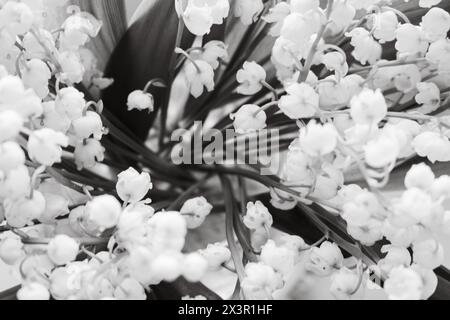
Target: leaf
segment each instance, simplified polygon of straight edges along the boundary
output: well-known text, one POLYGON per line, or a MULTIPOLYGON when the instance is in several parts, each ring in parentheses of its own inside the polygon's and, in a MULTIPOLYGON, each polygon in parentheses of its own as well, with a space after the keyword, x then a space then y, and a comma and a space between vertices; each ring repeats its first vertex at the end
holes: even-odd
MULTIPOLYGON (((156 107, 155 112, 148 114, 134 110, 129 112, 126 105, 128 94, 135 90, 143 88, 149 80, 159 78, 168 83, 170 71, 169 67, 174 51, 178 28, 178 19, 174 6, 174 1, 158 0, 151 3, 147 6, 141 6, 139 10, 146 10, 146 12, 137 12, 136 14, 141 16, 127 31, 113 53, 106 69, 106 76, 114 78, 114 84, 103 92, 103 98, 106 108, 139 138, 143 141, 147 138, 149 130, 152 126, 159 108, 165 103, 166 89, 156 87, 152 92, 155 98, 156 107)), ((185 48, 189 46, 193 39, 191 35, 184 33, 181 47, 185 48)))
POLYGON ((172 283, 161 283, 160 285, 152 287, 152 291, 155 298, 161 300, 180 300, 186 296, 195 297, 199 295, 206 297, 209 300, 222 300, 221 297, 216 294, 201 283, 190 283, 183 278, 179 278, 179 279, 172 283))

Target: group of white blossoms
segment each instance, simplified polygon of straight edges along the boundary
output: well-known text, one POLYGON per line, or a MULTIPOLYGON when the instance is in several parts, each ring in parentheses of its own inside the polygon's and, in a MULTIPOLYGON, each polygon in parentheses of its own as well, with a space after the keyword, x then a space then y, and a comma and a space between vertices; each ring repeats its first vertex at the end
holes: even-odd
MULTIPOLYGON (((285 90, 270 105, 298 123, 300 133, 289 149, 281 179, 293 192, 271 189, 272 206, 284 210, 292 209, 300 201, 321 203, 345 220, 350 235, 368 247, 385 238, 391 243, 382 250, 386 255, 377 265, 366 265, 357 259, 345 260, 338 246, 327 241, 315 246, 307 245, 300 237, 286 236, 277 242, 268 238, 273 221, 268 209, 261 202, 249 203, 243 223, 251 232, 254 250, 261 253, 240 274, 242 297, 249 299, 271 299, 309 277, 330 277, 332 294, 337 298, 346 299, 370 287, 369 271, 384 281, 384 290, 390 299, 428 299, 436 290, 437 278, 433 270, 444 262, 444 249, 437 236, 450 233, 450 212, 443 206, 450 197, 450 176, 436 177, 426 164, 415 165, 405 179, 406 190, 398 199, 385 199, 380 191, 396 164, 417 154, 434 162, 450 161, 450 118, 445 116, 426 116, 449 104, 450 70, 449 12, 434 7, 440 0, 420 0, 419 6, 430 8, 419 25, 412 25, 403 14, 388 6, 390 1, 370 0, 329 0, 327 8, 319 8, 319 0, 274 1, 275 5, 267 11, 262 0, 237 0, 234 14, 246 26, 260 18, 272 24, 271 35, 276 38, 271 61, 285 90), (364 67, 349 66, 344 51, 323 39, 350 37, 353 58, 364 67), (355 164, 370 188, 344 184, 344 173, 355 164), (393 42, 398 53, 395 61, 382 61, 382 44, 393 42), (399 112, 415 102, 420 107, 409 112, 399 112), (321 74, 311 72, 313 66, 323 66, 321 74), (313 119, 306 124, 301 119, 313 119)), ((131 168, 118 176, 117 193, 121 200, 109 195, 92 197, 85 186, 85 194, 78 194, 67 187, 67 179, 53 165, 65 159, 74 161, 79 168, 93 169, 103 158, 104 150, 100 141, 105 132, 101 118, 102 103, 87 101, 75 84, 96 91, 111 84, 96 67, 96 58, 84 46, 99 33, 101 23, 75 6, 69 6, 64 24, 58 26, 46 8, 66 7, 68 1, 56 0, 2 1, 0 5, 0 214, 6 232, 1 235, 0 257, 6 264, 19 265, 23 282, 18 299, 145 299, 150 285, 174 281, 181 276, 192 282, 201 281, 206 273, 225 267, 233 271, 232 255, 228 243, 209 244, 206 249, 191 253, 184 252, 186 232, 201 226, 213 208, 203 196, 187 201, 179 212, 155 212, 146 196, 152 188, 150 175, 131 168), (99 244, 108 248, 103 252, 94 252, 99 244)), ((214 73, 227 59, 227 46, 218 40, 187 51, 176 48, 184 62, 183 75, 193 97, 214 89, 214 73)), ((200 39, 216 24, 222 24, 230 13, 229 0, 176 0, 176 10, 188 30, 200 39)), ((245 134, 266 128, 268 106, 244 105, 232 117, 236 131, 245 134)), ((237 75, 239 94, 253 95, 270 86, 266 81, 266 70, 255 62, 246 62, 237 75)), ((130 93, 128 108, 153 111, 153 96, 148 92, 153 81, 146 88, 130 93)))

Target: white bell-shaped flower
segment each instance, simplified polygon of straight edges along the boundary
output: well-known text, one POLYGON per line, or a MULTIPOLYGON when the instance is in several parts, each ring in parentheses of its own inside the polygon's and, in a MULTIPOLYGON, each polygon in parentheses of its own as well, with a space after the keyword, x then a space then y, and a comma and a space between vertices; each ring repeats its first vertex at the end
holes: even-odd
POLYGON ((361 93, 353 98, 350 103, 352 119, 358 124, 377 124, 386 117, 387 113, 387 104, 383 95, 380 90, 373 91, 369 89, 365 88, 361 93))
POLYGON ((44 196, 38 191, 34 191, 32 198, 26 197, 16 201, 7 201, 5 204, 5 216, 7 221, 9 225, 15 228, 22 228, 32 224, 33 220, 39 219, 40 216, 44 213, 46 204, 44 196))
POLYGON ((0 144, 0 172, 7 174, 12 170, 16 169, 25 164, 25 154, 24 152, 18 143, 11 141, 0 144))
POLYGON ((33 12, 30 7, 26 4, 22 2, 10 1, 6 1, 6 3, 4 2, 2 7, 0 11, 0 28, 5 28, 12 36, 22 35, 29 31, 33 24, 34 18, 33 12))
POLYGON ((26 196, 30 194, 30 177, 28 169, 25 165, 23 165, 9 172, 0 182, 0 199, 6 199, 4 198, 13 199, 19 199, 26 196))
POLYGON ((20 78, 12 76, 7 76, 0 79, 0 111, 11 110, 17 112, 25 118, 34 117, 39 117, 42 113, 42 107, 41 100, 32 89, 25 89, 22 81, 20 78))
POLYGON ((388 296, 390 300, 420 300, 422 296, 423 282, 419 274, 409 267, 399 266, 391 271, 388 278, 384 284, 384 289, 388 296))
POLYGON ((223 265, 231 260, 231 253, 229 249, 225 245, 219 244, 208 244, 207 248, 198 252, 206 259, 211 270, 217 270, 223 265))
POLYGON ((138 173, 134 168, 130 168, 123 172, 118 175, 118 182, 116 186, 117 191, 119 196, 124 202, 129 203, 136 203, 142 200, 153 187, 150 176, 147 172, 138 173))
POLYGON ((63 134, 59 132, 55 132, 54 130, 45 128, 33 132, 30 136, 28 142, 28 152, 31 159, 38 162, 43 165, 47 166, 51 166, 55 163, 61 162, 62 152, 62 147, 68 147, 68 138, 63 134))
POLYGON ((384 11, 386 12, 381 12, 374 16, 374 31, 373 33, 374 37, 380 41, 380 43, 390 42, 396 39, 396 31, 399 25, 399 22, 397 16, 394 12, 390 11, 384 11))
POLYGON ((10 110, 0 111, 0 142, 2 142, 13 139, 18 136, 23 126, 24 121, 21 115, 14 111, 10 110))
POLYGON ((91 111, 87 111, 83 117, 76 119, 72 122, 72 126, 73 132, 77 138, 81 140, 86 139, 92 137, 97 140, 101 139, 103 135, 103 124, 100 116, 98 113, 91 111))
POLYGON ((188 229, 195 229, 200 227, 204 222, 207 217, 211 212, 214 207, 208 202, 206 198, 202 197, 196 197, 198 198, 191 199, 185 202, 183 206, 180 211, 180 212, 186 220, 188 229))
POLYGON ((266 79, 266 72, 264 68, 255 62, 245 62, 242 69, 239 70, 236 75, 236 79, 240 85, 238 86, 237 91, 238 93, 246 95, 253 95, 260 91, 263 87, 263 83, 266 79))
POLYGON ((72 238, 65 235, 58 235, 49 242, 47 249, 47 253, 52 262, 59 266, 67 264, 75 260, 79 252, 79 244, 72 238))
POLYGON ((446 38, 447 34, 450 29, 450 14, 442 8, 433 7, 422 17, 422 21, 421 26, 427 37, 431 41, 435 41, 441 38, 446 38))
POLYGON ((418 93, 415 97, 416 102, 422 105, 419 112, 426 114, 430 113, 434 111, 439 108, 441 99, 440 97, 441 95, 439 87, 435 84, 431 82, 421 82, 417 84, 418 93))
POLYGON ((236 17, 240 18, 240 21, 245 25, 250 25, 255 21, 257 16, 261 13, 264 8, 263 0, 238 0, 235 5, 235 9, 234 13, 236 17))
POLYGON ((266 124, 267 116, 265 112, 257 105, 244 105, 235 113, 230 115, 230 117, 233 121, 234 128, 237 133, 243 134, 260 130, 266 128, 266 124))
POLYGON ((319 96, 315 90, 309 85, 305 83, 297 84, 299 83, 295 83, 290 85, 286 89, 287 95, 281 97, 279 103, 279 107, 283 113, 287 115, 289 118, 294 119, 309 118, 315 115, 319 108, 319 96))
POLYGON ((201 60, 203 60, 209 63, 214 70, 218 68, 220 64, 220 61, 224 61, 228 58, 227 45, 225 45, 225 43, 221 41, 213 40, 214 41, 210 41, 203 46, 203 50, 201 54, 201 60))
POLYGON ((247 228, 254 230, 264 230, 265 228, 269 228, 273 225, 273 220, 272 216, 267 208, 259 201, 254 203, 250 202, 247 205, 247 209, 246 214, 243 221, 247 228))
POLYGON ((82 117, 86 104, 86 102, 84 98, 84 94, 79 91, 73 87, 68 87, 60 90, 55 100, 55 107, 57 111, 68 116, 71 120, 75 120, 82 117))
POLYGON ((51 77, 51 72, 48 67, 47 64, 40 60, 36 59, 31 60, 26 62, 26 66, 22 73, 22 78, 24 85, 28 88, 32 88, 41 99, 45 98, 49 92, 49 81, 51 77))
POLYGON ((128 110, 130 111, 135 109, 141 111, 148 110, 149 112, 153 112, 154 108, 154 100, 153 96, 149 93, 144 92, 141 90, 136 90, 129 94, 127 101, 128 110))
POLYGON ((442 245, 437 241, 433 239, 427 239, 429 240, 420 241, 413 243, 413 258, 414 262, 420 265, 425 268, 433 270, 441 266, 444 262, 444 249, 442 245))
POLYGON ((397 28, 396 35, 397 41, 395 47, 400 53, 407 53, 409 54, 422 53, 426 52, 429 44, 423 31, 420 27, 407 23, 401 25, 397 28))
POLYGON ((208 92, 214 91, 214 71, 210 64, 204 61, 200 60, 196 60, 194 61, 190 61, 185 64, 184 73, 186 80, 188 83, 192 96, 196 98, 200 97, 203 93, 205 87, 208 92))
POLYGON ((205 275, 208 269, 208 263, 206 259, 201 255, 197 253, 193 253, 184 257, 182 264, 182 274, 184 278, 188 281, 193 283, 197 283, 201 281, 205 275))
POLYGON ((24 257, 25 253, 24 250, 24 246, 20 238, 12 236, 8 236, 0 241, 0 259, 5 263, 12 266, 16 264, 20 259, 24 257))
POLYGON ((334 151, 337 145, 337 132, 335 128, 332 124, 328 123, 324 125, 319 124, 312 120, 308 125, 300 130, 300 135, 299 142, 302 149, 308 155, 312 157, 324 156, 334 151))
POLYGON ((104 160, 105 149, 99 141, 95 139, 87 139, 87 140, 80 142, 76 144, 74 154, 75 162, 77 166, 78 170, 82 170, 84 168, 94 168, 96 165, 104 160))
POLYGON ((37 282, 33 282, 31 283, 27 283, 21 287, 19 291, 17 292, 17 296, 18 300, 27 301, 46 301, 50 300, 50 293, 48 289, 43 285, 37 282))
POLYGON ((450 142, 448 138, 438 132, 427 131, 420 134, 413 140, 412 145, 417 153, 422 157, 427 157, 430 161, 434 163, 437 161, 441 162, 445 162, 450 161, 450 142))
POLYGON ((69 84, 76 83, 80 83, 83 79, 83 77, 85 70, 80 57, 76 52, 66 51, 60 53, 58 57, 58 61, 62 69, 61 76, 61 81, 69 84))
POLYGON ((85 213, 86 224, 91 228, 96 229, 102 232, 108 229, 115 227, 119 221, 120 216, 122 211, 121 206, 119 202, 115 197, 108 195, 101 195, 103 196, 96 197, 86 204, 85 213))

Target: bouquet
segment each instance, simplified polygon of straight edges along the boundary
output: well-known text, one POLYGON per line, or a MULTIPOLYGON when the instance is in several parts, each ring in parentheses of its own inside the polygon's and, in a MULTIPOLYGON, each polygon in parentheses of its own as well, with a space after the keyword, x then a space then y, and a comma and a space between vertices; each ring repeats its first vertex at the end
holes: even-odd
POLYGON ((431 0, 165 0, 143 1, 126 29, 125 1, 11 0, 0 3, 0 259, 16 273, 19 285, 0 294, 0 299, 56 300, 152 300, 156 299, 217 300, 380 299, 405 300, 450 299, 450 210, 450 183, 446 163, 450 161, 450 12, 449 1, 431 0), (219 284, 223 276, 233 285, 225 288, 219 284))

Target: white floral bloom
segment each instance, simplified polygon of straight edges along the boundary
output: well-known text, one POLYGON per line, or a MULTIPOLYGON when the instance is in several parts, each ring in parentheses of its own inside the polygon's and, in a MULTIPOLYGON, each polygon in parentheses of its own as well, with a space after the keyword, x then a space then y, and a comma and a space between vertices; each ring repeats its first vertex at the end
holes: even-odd
POLYGON ((425 8, 431 8, 431 7, 439 4, 442 0, 420 0, 419 2, 419 6, 425 8))
POLYGON ((431 195, 432 195, 434 199, 446 198, 450 198, 450 177, 446 175, 440 177, 435 179, 432 184, 430 189, 431 195))
POLYGON ((441 243, 433 239, 427 239, 429 240, 420 241, 413 243, 413 258, 414 262, 425 268, 433 270, 441 266, 444 262, 444 249, 441 243))
POLYGON ((89 37, 93 38, 97 36, 99 32, 102 25, 101 21, 99 21, 93 16, 87 12, 80 12, 72 15, 68 17, 65 21, 62 26, 63 32, 60 37, 61 47, 63 51, 75 51, 81 46, 85 45, 88 41, 89 37))
POLYGON ((346 300, 350 298, 355 292, 358 287, 360 275, 356 272, 344 267, 342 268, 333 276, 331 285, 330 290, 333 296, 340 300, 346 300))
POLYGON ((440 91, 439 87, 435 84, 431 82, 420 82, 417 85, 418 94, 415 97, 416 103, 423 105, 419 110, 419 112, 426 114, 430 113, 434 111, 440 107, 440 91))
POLYGON ((5 216, 7 221, 9 225, 15 228, 22 228, 28 225, 32 225, 33 220, 39 219, 45 210, 46 204, 44 196, 39 191, 33 191, 33 194, 32 198, 27 197, 14 201, 5 201, 5 216))
POLYGON ((334 75, 326 78, 318 84, 318 90, 320 101, 320 107, 326 110, 333 110, 336 106, 345 105, 349 104, 352 98, 360 93, 362 89, 361 85, 364 81, 364 79, 358 75, 348 75, 339 81, 334 75))
POLYGON ((450 29, 450 14, 446 11, 440 8, 433 7, 422 17, 422 21, 421 26, 427 37, 430 41, 435 41, 441 38, 446 38, 447 34, 450 29))
POLYGON ((300 130, 300 137, 299 139, 301 148, 306 152, 306 154, 312 157, 316 157, 323 156, 329 154, 334 151, 337 145, 337 133, 335 128, 332 124, 328 123, 323 125, 319 124, 312 120, 308 125, 300 130))
POLYGON ((387 105, 384 96, 380 90, 373 91, 369 89, 365 88, 361 93, 353 97, 350 103, 352 119, 358 124, 377 124, 386 117, 387 113, 387 105))
POLYGON ((184 22, 191 33, 198 36, 202 36, 209 33, 214 23, 211 11, 208 6, 198 6, 194 5, 195 1, 190 1, 186 9, 183 13, 183 18, 184 22))
POLYGON ((414 188, 418 188, 423 190, 427 190, 431 188, 435 181, 435 176, 431 168, 424 163, 419 164, 415 165, 407 172, 405 179, 405 186, 409 189, 414 188))
POLYGON ((5 28, 12 36, 22 35, 29 31, 32 26, 34 19, 33 13, 28 5, 24 4, 26 3, 11 1, 6 1, 2 7, 0 11, 0 28, 5 28))
POLYGON ((82 117, 86 104, 86 102, 84 98, 84 94, 79 91, 73 87, 68 87, 60 90, 55 100, 55 107, 57 111, 68 116, 71 120, 75 120, 82 117))
POLYGON ((291 270, 295 267, 296 260, 298 253, 284 246, 277 246, 273 240, 269 240, 262 248, 261 257, 261 262, 271 267, 276 271, 284 275, 288 275, 291 270))
POLYGON ((279 102, 279 106, 282 112, 292 119, 296 119, 307 118, 313 117, 319 109, 319 96, 315 90, 309 85, 305 83, 297 84, 299 83, 294 83, 286 88, 287 95, 281 97, 279 102))
POLYGON ((231 260, 231 253, 229 249, 224 245, 217 243, 219 244, 208 244, 207 248, 198 252, 201 255, 206 259, 211 270, 217 270, 226 263, 231 260))
POLYGON ((380 44, 376 41, 373 38, 367 30, 363 28, 359 27, 345 34, 347 37, 351 37, 351 45, 354 46, 354 50, 352 54, 354 58, 364 65, 368 63, 372 65, 376 63, 381 57, 382 52, 382 48, 380 44))
POLYGON ((47 166, 51 166, 55 163, 61 162, 62 152, 62 147, 68 147, 68 138, 63 134, 59 132, 55 132, 54 130, 45 128, 33 132, 30 136, 28 142, 28 151, 29 155, 33 160, 38 162, 43 165, 47 166))
POLYGON ((266 128, 266 124, 267 116, 265 112, 260 110, 262 109, 256 105, 244 105, 235 113, 230 115, 230 117, 233 121, 234 128, 237 133, 247 133, 257 131, 266 128))
POLYGON ((185 202, 183 206, 180 211, 180 212, 186 220, 188 229, 195 229, 200 227, 204 222, 207 216, 212 212, 213 206, 208 202, 206 198, 202 197, 196 197, 198 198, 191 199, 185 202))
POLYGON ((272 23, 273 25, 269 33, 274 37, 278 37, 280 34, 281 30, 284 20, 291 12, 291 7, 288 3, 284 2, 280 2, 270 9, 268 14, 263 17, 264 21, 269 22, 267 23, 272 23))
POLYGON ((201 255, 197 253, 193 253, 184 257, 182 264, 182 274, 185 279, 190 282, 195 283, 200 282, 205 275, 208 269, 208 263, 206 259, 201 255))
POLYGON ((20 78, 12 76, 7 76, 0 79, 0 111, 11 110, 17 112, 25 118, 34 117, 39 117, 42 113, 42 107, 41 100, 32 89, 25 89, 24 85, 20 78))
POLYGON ((51 77, 51 72, 48 67, 47 64, 40 60, 36 59, 31 60, 26 62, 26 66, 22 72, 22 79, 25 87, 33 89, 36 93, 41 99, 45 98, 49 92, 49 81, 51 77))
MULTIPOLYGON (((158 284, 163 281, 169 282, 173 282, 182 275, 183 269, 182 270, 183 257, 180 253, 174 252, 167 252, 169 253, 164 253, 158 256, 154 257, 153 261, 151 264, 151 271, 146 273, 150 273, 152 275, 143 276, 148 279, 147 282, 151 284, 158 284)), ((144 270, 141 271, 145 272, 144 270)))
POLYGON ((101 139, 103 135, 103 126, 101 118, 99 114, 95 112, 91 111, 87 111, 83 117, 77 119, 72 122, 72 126, 73 132, 77 138, 81 140, 86 139, 92 137, 97 140, 101 139))
POLYGON ((116 186, 117 191, 119 196, 124 202, 129 203, 136 203, 142 200, 153 187, 149 173, 143 172, 139 174, 134 168, 130 168, 123 172, 118 175, 118 182, 116 186))
POLYGON ((55 223, 56 218, 65 215, 69 213, 69 200, 67 199, 67 195, 58 183, 50 181, 44 181, 39 187, 39 191, 44 195, 46 206, 45 211, 39 218, 40 222, 50 224, 55 223))
POLYGON ((211 41, 210 41, 203 46, 203 51, 201 55, 201 59, 204 61, 208 62, 214 70, 218 68, 220 65, 220 61, 225 61, 228 57, 227 46, 224 42, 215 40, 211 41))
POLYGON ((431 44, 427 53, 426 58, 437 65, 440 73, 445 73, 450 72, 450 64, 448 63, 450 56, 450 39, 441 39, 431 44))
POLYGON ((25 164, 25 154, 24 152, 18 143, 11 141, 0 144, 0 172, 7 174, 12 170, 14 170, 25 164))
POLYGON ((318 0, 291 0, 290 3, 291 9, 292 11, 297 13, 304 14, 311 10, 315 10, 319 8, 320 6, 320 1, 318 0))
POLYGON ((29 195, 30 191, 30 177, 28 169, 26 166, 21 166, 14 170, 10 171, 6 177, 1 180, 0 185, 0 199, 8 198, 9 199, 16 200, 29 195))
POLYGON ((354 7, 350 5, 348 1, 343 0, 339 0, 334 3, 333 10, 330 18, 331 22, 329 26, 333 32, 334 35, 346 29, 352 22, 356 15, 356 11, 354 7))
POLYGON ((441 162, 445 162, 450 161, 450 142, 448 138, 444 136, 439 133, 430 131, 427 131, 420 134, 413 140, 412 145, 417 153, 422 157, 427 157, 430 161, 434 163, 437 161, 441 162))
POLYGON ((399 200, 394 206, 394 211, 391 215, 390 220, 396 227, 406 228, 425 221, 431 214, 433 200, 428 194, 421 190, 416 188, 412 188, 405 191, 402 196, 399 200))
POLYGON ((150 220, 148 224, 149 226, 149 232, 154 249, 158 252, 171 251, 175 251, 180 252, 183 248, 185 244, 185 237, 187 233, 187 228, 186 221, 179 212, 157 212, 150 220))
POLYGON ((425 268, 421 267, 420 265, 414 264, 410 267, 421 277, 423 283, 422 292, 422 299, 425 300, 429 299, 435 292, 437 288, 439 280, 438 279, 437 275, 432 270, 425 268))
POLYGON ((127 278, 121 282, 119 286, 117 286, 114 292, 114 297, 119 300, 142 301, 147 300, 147 296, 144 288, 139 282, 131 278, 127 278))
POLYGON ((127 101, 128 111, 130 111, 135 109, 140 111, 147 110, 152 113, 154 109, 154 100, 153 96, 149 93, 146 93, 141 90, 136 90, 129 94, 127 101))
POLYGON ((298 46, 303 47, 309 47, 309 43, 313 35, 317 33, 320 27, 320 16, 316 13, 302 14, 294 12, 287 16, 284 20, 280 33, 282 37, 293 42, 298 46))
POLYGON ((238 0, 235 5, 235 9, 234 13, 236 17, 240 18, 240 21, 245 25, 250 25, 255 21, 257 16, 263 11, 264 5, 262 0, 238 0))
POLYGON ((108 195, 104 195, 95 198, 86 204, 85 213, 86 224, 93 229, 97 229, 101 232, 111 228, 115 227, 119 221, 120 216, 122 211, 121 206, 119 202, 115 197, 108 195))
POLYGON ((50 295, 49 291, 45 286, 41 284, 36 282, 31 282, 33 283, 28 283, 22 286, 20 290, 17 293, 17 297, 19 300, 28 301, 26 300, 35 301, 40 301, 38 300, 45 301, 50 300, 50 295))
POLYGON ((42 104, 43 108, 43 113, 40 119, 35 119, 34 124, 39 128, 48 128, 61 133, 67 134, 71 126, 72 122, 68 115, 66 113, 58 111, 56 107, 55 101, 49 101, 42 104))
POLYGON ((407 248, 403 247, 400 247, 389 245, 382 247, 381 252, 387 254, 383 259, 379 261, 378 266, 384 274, 389 274, 392 270, 399 266, 407 267, 411 265, 412 259, 410 254, 407 248))
POLYGON ((378 136, 371 140, 363 147, 365 155, 365 160, 368 165, 375 168, 383 168, 395 162, 399 155, 402 148, 400 137, 397 135, 402 133, 397 130, 386 130, 390 128, 384 128, 378 136))
POLYGON ((214 71, 210 64, 204 61, 200 60, 195 60, 195 62, 186 62, 184 70, 185 77, 190 89, 190 92, 194 98, 200 97, 203 93, 205 87, 208 92, 214 91, 214 71))
POLYGON ((93 168, 100 162, 104 160, 105 149, 99 141, 95 139, 87 139, 76 144, 74 153, 75 163, 77 166, 78 170, 82 170, 84 168, 88 169, 93 168))
POLYGON ((347 75, 348 71, 349 71, 349 67, 346 60, 346 57, 344 56, 339 52, 331 52, 324 54, 321 58, 321 62, 324 64, 327 69, 331 71, 335 71, 335 73, 338 79, 340 79, 346 75, 347 75))
POLYGON ((65 51, 60 53, 58 57, 58 61, 62 69, 61 77, 61 81, 70 84, 75 83, 79 83, 83 81, 83 77, 85 70, 80 57, 77 53, 69 51, 65 51))
POLYGON ((255 62, 245 62, 242 69, 237 72, 236 77, 239 84, 240 84, 237 89, 237 92, 244 95, 253 95, 260 91, 263 87, 263 83, 266 79, 266 72, 264 68, 255 62))
POLYGON ((426 52, 429 44, 424 33, 420 27, 407 23, 398 26, 396 33, 396 37, 397 41, 395 47, 400 53, 407 53, 409 54, 422 53, 426 52))
POLYGON ((215 0, 211 1, 205 0, 188 0, 186 7, 182 9, 183 3, 179 1, 176 1, 176 8, 179 15, 182 16, 183 20, 190 32, 198 36, 202 36, 209 33, 214 24, 222 24, 225 19, 229 15, 230 5, 228 0, 215 0))
POLYGON ((380 41, 380 43, 390 42, 396 39, 396 31, 399 25, 399 22, 397 16, 394 12, 390 11, 385 11, 375 15, 374 20, 374 37, 380 41))
POLYGON ((252 300, 272 300, 272 293, 281 288, 283 284, 283 282, 280 275, 275 272, 272 268, 261 263, 250 263, 246 265, 245 272, 246 276, 241 285, 247 299, 252 300))
POLYGON ((64 265, 75 260, 79 252, 79 244, 73 239, 67 236, 63 235, 58 235, 50 241, 49 245, 48 243, 47 253, 50 259, 57 265, 64 265))
POLYGON ((384 288, 385 291, 388 295, 389 299, 394 300, 420 300, 422 296, 423 282, 419 274, 412 269, 400 266, 391 271, 388 278, 385 283, 384 288))
POLYGON ((243 220, 244 224, 251 230, 263 230, 271 227, 273 223, 273 219, 268 209, 259 201, 254 203, 250 202, 247 205, 247 209, 246 214, 243 220))
POLYGON ((6 237, 0 241, 0 259, 5 263, 12 266, 16 264, 20 259, 24 257, 25 253, 24 250, 24 246, 20 238, 16 237, 6 237))
POLYGON ((317 274, 326 276, 332 273, 333 269, 342 267, 344 259, 341 251, 337 245, 333 243, 327 241, 327 242, 322 243, 320 247, 315 247, 311 249, 309 256, 308 269, 313 272, 317 274))

